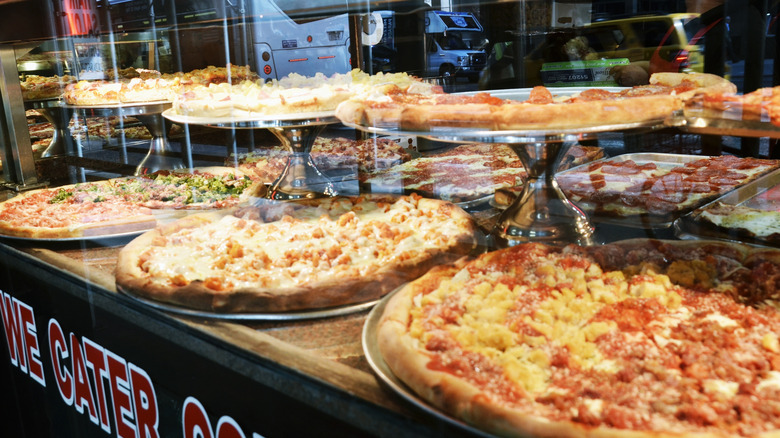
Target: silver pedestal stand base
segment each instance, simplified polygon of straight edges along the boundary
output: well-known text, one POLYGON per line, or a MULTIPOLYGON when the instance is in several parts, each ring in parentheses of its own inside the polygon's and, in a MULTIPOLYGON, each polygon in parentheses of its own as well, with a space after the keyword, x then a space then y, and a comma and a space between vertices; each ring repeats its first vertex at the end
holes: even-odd
POLYGON ((582 245, 592 245, 595 230, 584 213, 571 203, 562 192, 554 178, 555 169, 558 163, 558 158, 563 155, 570 144, 561 141, 509 144, 521 160, 528 174, 521 193, 516 199, 500 216, 492 232, 495 246, 504 247, 530 242, 539 242, 559 246, 574 243, 582 245))
POLYGON ((335 196, 339 194, 332 181, 319 170, 311 158, 310 152, 314 141, 326 126, 326 124, 294 127, 273 127, 269 129, 291 153, 281 174, 271 185, 265 198, 276 200, 286 200, 309 199, 335 196))
POLYGON ((146 155, 137 166, 134 175, 137 176, 155 172, 159 170, 181 169, 185 167, 183 160, 180 156, 174 156, 170 149, 166 135, 164 119, 160 113, 150 114, 136 114, 135 117, 145 126, 152 136, 149 149, 146 155))

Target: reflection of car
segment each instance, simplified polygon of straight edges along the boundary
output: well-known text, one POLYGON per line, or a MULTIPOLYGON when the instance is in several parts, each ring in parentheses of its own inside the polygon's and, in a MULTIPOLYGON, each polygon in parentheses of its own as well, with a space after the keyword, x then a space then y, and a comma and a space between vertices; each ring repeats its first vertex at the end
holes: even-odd
POLYGON ((703 71, 702 38, 706 29, 700 29, 700 21, 697 14, 672 14, 656 16, 644 16, 605 21, 595 22, 578 29, 561 29, 548 33, 544 42, 529 53, 525 59, 526 85, 535 85, 541 83, 539 72, 544 63, 580 60, 627 58, 631 62, 645 61, 649 63, 649 72, 669 71, 674 72, 703 71))

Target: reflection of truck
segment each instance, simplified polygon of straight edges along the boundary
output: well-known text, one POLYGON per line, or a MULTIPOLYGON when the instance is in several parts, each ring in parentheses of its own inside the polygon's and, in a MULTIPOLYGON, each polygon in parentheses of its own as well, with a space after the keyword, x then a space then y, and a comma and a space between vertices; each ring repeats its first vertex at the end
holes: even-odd
POLYGON ((319 72, 329 76, 335 73, 345 73, 351 70, 349 48, 350 40, 349 36, 348 15, 344 14, 325 18, 307 16, 296 18, 289 16, 288 11, 305 10, 300 1, 289 1, 253 0, 249 2, 254 20, 252 24, 252 43, 256 67, 261 77, 269 79, 282 77, 294 72, 306 76, 312 76, 319 72))
MULTIPOLYGON (((465 12, 451 12, 432 10, 425 12, 426 66, 424 75, 448 77, 464 76, 475 82, 486 63, 487 56, 483 47, 485 44, 482 26, 473 14, 465 12)), ((384 25, 382 40, 371 48, 375 71, 395 71, 395 52, 394 11, 379 11, 384 25)))
POLYGON ((484 43, 482 31, 482 26, 473 14, 466 12, 450 12, 434 10, 426 12, 425 23, 427 62, 426 75, 431 76, 464 76, 475 82, 478 78, 481 71, 486 65, 487 55, 483 47, 484 43))

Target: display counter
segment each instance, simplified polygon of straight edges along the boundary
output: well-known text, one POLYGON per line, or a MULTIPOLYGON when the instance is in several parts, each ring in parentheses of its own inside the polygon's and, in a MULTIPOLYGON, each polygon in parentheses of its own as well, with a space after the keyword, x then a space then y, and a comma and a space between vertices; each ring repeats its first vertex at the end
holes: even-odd
POLYGON ((332 318, 282 323, 266 322, 248 323, 183 317, 160 312, 116 291, 112 272, 120 246, 68 245, 32 245, 16 242, 2 242, 3 317, 10 344, 3 352, 5 394, 3 403, 12 403, 6 425, 26 436, 131 436, 138 430, 143 436, 394 436, 469 435, 455 426, 422 414, 384 389, 370 371, 362 352, 360 334, 368 311, 332 318), (105 400, 95 399, 95 388, 104 388, 105 400), (105 369, 95 360, 105 360, 105 369))

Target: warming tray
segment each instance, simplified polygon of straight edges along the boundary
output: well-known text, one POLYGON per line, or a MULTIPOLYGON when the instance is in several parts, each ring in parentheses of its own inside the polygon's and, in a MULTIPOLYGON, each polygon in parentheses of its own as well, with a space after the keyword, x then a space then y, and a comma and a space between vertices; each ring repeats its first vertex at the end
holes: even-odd
POLYGON ((674 231, 676 236, 682 239, 716 239, 734 242, 742 242, 776 247, 780 247, 780 242, 756 236, 744 230, 737 228, 730 230, 702 222, 698 219, 702 212, 719 203, 731 206, 745 207, 760 210, 780 212, 780 169, 778 169, 700 207, 688 214, 681 217, 674 222, 674 231))

